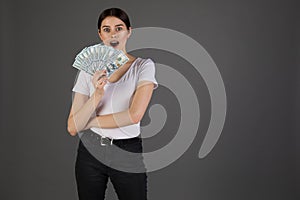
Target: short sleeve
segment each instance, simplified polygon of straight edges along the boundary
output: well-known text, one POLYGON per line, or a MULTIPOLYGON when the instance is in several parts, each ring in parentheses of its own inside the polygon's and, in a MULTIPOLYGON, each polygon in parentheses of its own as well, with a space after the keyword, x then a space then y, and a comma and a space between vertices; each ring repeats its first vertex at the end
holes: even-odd
POLYGON ((154 62, 150 59, 147 59, 140 67, 139 71, 139 75, 138 82, 145 81, 149 81, 154 83, 154 88, 155 90, 158 86, 158 84, 155 77, 155 66, 154 62))
POLYGON ((80 93, 85 95, 90 96, 90 93, 88 81, 88 76, 87 78, 88 74, 86 72, 82 71, 80 71, 77 77, 77 81, 76 79, 75 84, 72 90, 74 92, 80 93))

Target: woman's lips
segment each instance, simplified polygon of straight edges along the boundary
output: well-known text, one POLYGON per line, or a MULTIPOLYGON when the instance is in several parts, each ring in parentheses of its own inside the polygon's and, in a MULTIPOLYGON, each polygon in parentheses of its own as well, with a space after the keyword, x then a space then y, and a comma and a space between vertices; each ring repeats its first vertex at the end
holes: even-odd
POLYGON ((119 43, 118 41, 111 41, 110 44, 112 47, 116 47, 119 43))

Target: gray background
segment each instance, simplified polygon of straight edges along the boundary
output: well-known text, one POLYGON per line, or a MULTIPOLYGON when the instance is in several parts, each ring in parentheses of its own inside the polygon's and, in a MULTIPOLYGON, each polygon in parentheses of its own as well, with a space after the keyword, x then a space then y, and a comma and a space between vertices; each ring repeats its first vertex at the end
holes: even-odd
MULTIPOLYGON (((170 28, 186 34, 198 41, 210 54, 219 68, 226 88, 228 104, 227 118, 221 137, 212 152, 205 158, 200 160, 197 156, 209 122, 210 110, 209 96, 202 78, 193 72, 192 68, 186 61, 171 53, 155 50, 142 50, 131 53, 136 55, 153 58, 157 62, 163 63, 175 68, 184 74, 193 86, 199 98, 201 113, 200 129, 193 144, 181 158, 164 169, 149 173, 149 199, 202 199, 209 200, 232 199, 252 200, 297 199, 297 191, 299 184, 300 152, 299 148, 300 90, 300 36, 299 4, 297 0, 265 0, 261 1, 245 0, 222 0, 148 1, 68 1, 9 0, 1 2, 1 97, 0 184, 0 199, 77 199, 74 171, 74 166, 78 137, 70 137, 66 130, 66 121, 71 103, 71 91, 77 71, 71 67, 74 57, 82 47, 98 42, 96 26, 98 15, 104 9, 110 7, 120 7, 127 11, 131 19, 133 27, 145 27, 149 26, 170 28)), ((177 118, 169 116, 167 125, 159 134, 145 141, 145 150, 149 151, 161 147, 171 140, 176 129, 177 118)), ((165 106, 168 113, 176 112, 178 105, 167 88, 161 87, 155 91, 151 104, 158 103, 165 106)), ((110 184, 107 194, 107 199, 117 199, 110 184)), ((142 124, 150 123, 147 113, 142 124)))

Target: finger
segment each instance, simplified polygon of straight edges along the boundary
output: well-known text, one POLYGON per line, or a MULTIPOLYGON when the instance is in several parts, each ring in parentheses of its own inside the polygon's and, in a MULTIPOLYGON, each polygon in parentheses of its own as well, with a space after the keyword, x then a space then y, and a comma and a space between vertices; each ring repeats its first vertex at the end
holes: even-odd
POLYGON ((94 83, 95 85, 98 80, 100 76, 100 72, 98 71, 96 71, 93 76, 92 80, 94 83))
POLYGON ((94 73, 96 74, 96 73, 101 75, 106 74, 106 69, 101 69, 103 70, 98 70, 94 73))
POLYGON ((96 87, 99 87, 97 88, 102 87, 104 86, 102 85, 105 85, 107 81, 107 79, 108 78, 104 77, 102 78, 96 82, 96 87))
POLYGON ((97 81, 95 85, 95 86, 97 89, 100 83, 100 81, 97 81))
POLYGON ((98 74, 97 75, 95 78, 96 80, 100 80, 101 78, 106 77, 106 72, 100 72, 102 73, 98 74))
POLYGON ((97 70, 99 71, 95 71, 94 76, 95 77, 100 76, 101 75, 101 71, 97 70))
POLYGON ((102 81, 98 86, 98 88, 102 89, 105 85, 107 82, 108 81, 102 81))
POLYGON ((106 74, 107 74, 105 69, 100 71, 102 72, 100 74, 102 75, 99 77, 106 76, 106 74))
POLYGON ((103 79, 106 77, 106 74, 101 75, 98 79, 98 80, 103 79))
POLYGON ((107 79, 106 75, 102 75, 102 77, 101 75, 97 81, 103 81, 107 79))

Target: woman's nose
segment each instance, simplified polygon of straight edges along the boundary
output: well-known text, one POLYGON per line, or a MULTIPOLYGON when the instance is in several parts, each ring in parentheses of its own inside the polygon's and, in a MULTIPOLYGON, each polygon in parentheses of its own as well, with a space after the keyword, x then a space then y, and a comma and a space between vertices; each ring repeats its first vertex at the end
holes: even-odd
POLYGON ((111 34, 111 38, 116 38, 117 36, 117 35, 116 31, 112 31, 111 34))

